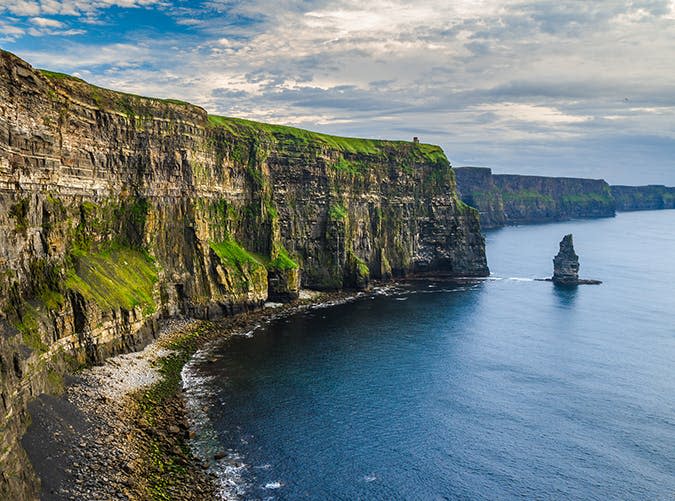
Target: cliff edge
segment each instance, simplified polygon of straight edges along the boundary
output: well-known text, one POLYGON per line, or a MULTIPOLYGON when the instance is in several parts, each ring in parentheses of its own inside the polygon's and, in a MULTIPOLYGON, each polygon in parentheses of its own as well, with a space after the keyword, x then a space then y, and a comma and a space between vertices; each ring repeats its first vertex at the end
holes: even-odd
POLYGON ((103 89, 70 76, 37 70, 10 53, 0 52, 0 287, 4 292, 0 300, 0 499, 28 499, 36 496, 35 478, 17 441, 27 423, 26 403, 33 397, 60 385, 61 375, 70 367, 99 361, 112 354, 139 349, 156 335, 159 319, 180 315, 207 319, 257 307, 269 298, 293 299, 301 286, 318 289, 365 288, 370 280, 417 274, 452 276, 486 276, 488 271, 477 212, 458 199, 453 171, 441 148, 432 145, 335 137, 294 128, 208 115, 202 108, 178 101, 147 98, 103 89))

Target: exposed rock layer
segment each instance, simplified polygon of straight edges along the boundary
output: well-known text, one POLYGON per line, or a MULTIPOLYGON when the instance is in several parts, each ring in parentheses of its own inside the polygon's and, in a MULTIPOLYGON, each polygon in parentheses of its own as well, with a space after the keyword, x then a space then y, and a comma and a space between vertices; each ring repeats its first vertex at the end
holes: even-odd
POLYGON ((456 169, 457 185, 463 201, 469 205, 478 209, 481 215, 481 224, 483 228, 497 227, 512 224, 536 223, 577 218, 610 217, 615 216, 615 204, 608 184, 603 180, 575 178, 562 178, 538 176, 500 175, 493 174, 490 168, 462 167, 456 169))
POLYGON ((554 268, 554 274, 552 278, 543 280, 550 281, 557 285, 564 286, 591 285, 598 285, 603 283, 601 281, 593 279, 580 279, 578 274, 580 266, 579 263, 579 258, 574 250, 572 234, 567 234, 560 243, 560 248, 558 254, 553 258, 554 268))
POLYGON ((617 211, 654 210, 669 209, 675 209, 675 187, 668 187, 660 185, 632 186, 614 185, 610 187, 615 202, 617 211))
POLYGON ((181 102, 150 99, 104 90, 65 75, 41 73, 7 52, 0 52, 0 289, 0 357, 0 499, 25 499, 35 497, 35 480, 17 441, 25 425, 27 400, 59 383, 59 377, 69 366, 100 361, 109 355, 140 348, 155 335, 159 318, 182 314, 202 318, 230 314, 259 305, 270 297, 288 299, 297 296, 300 285, 321 289, 368 286, 369 280, 416 274, 481 277, 488 273, 477 211, 458 200, 453 171, 439 147, 421 144, 336 138, 290 128, 208 116, 204 109, 181 102))
POLYGON ((558 254, 553 258, 554 268, 554 273, 552 279, 554 283, 565 285, 576 284, 579 280, 579 258, 574 249, 573 242, 573 238, 572 234, 566 234, 560 243, 560 248, 558 254))
POLYGON ((482 228, 500 227, 505 225, 557 221, 578 218, 611 217, 615 215, 615 211, 623 211, 675 209, 675 188, 658 185, 640 186, 610 186, 604 180, 492 174, 491 168, 462 167, 455 169, 458 189, 464 202, 480 211, 482 228))

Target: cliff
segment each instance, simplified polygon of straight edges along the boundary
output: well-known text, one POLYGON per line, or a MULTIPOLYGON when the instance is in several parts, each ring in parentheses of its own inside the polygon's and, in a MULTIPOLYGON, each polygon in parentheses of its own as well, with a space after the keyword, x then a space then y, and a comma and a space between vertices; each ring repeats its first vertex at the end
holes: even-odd
POLYGON ((610 188, 616 204, 617 211, 651 210, 675 209, 675 187, 668 187, 661 185, 631 186, 614 185, 610 188))
POLYGON ((566 220, 576 218, 603 217, 611 217, 615 215, 614 201, 608 184, 603 180, 556 177, 509 175, 495 175, 489 168, 464 167, 455 169, 458 187, 463 201, 479 210, 481 217, 481 223, 484 228, 496 227, 508 224, 519 224, 566 220))
POLYGON ((204 109, 178 101, 153 99, 106 90, 65 75, 38 71, 16 57, 4 51, 0 56, 0 291, 0 415, 0 499, 23 499, 35 497, 35 480, 18 440, 27 422, 26 404, 32 397, 59 386, 61 375, 70 367, 97 362, 112 354, 139 349, 155 335, 159 319, 181 314, 206 319, 257 307, 269 298, 290 299, 297 296, 300 285, 319 289, 366 288, 370 280, 415 274, 454 276, 484 276, 488 273, 477 211, 461 202, 456 192, 454 173, 441 149, 432 145, 335 137, 292 128, 208 115, 204 109))

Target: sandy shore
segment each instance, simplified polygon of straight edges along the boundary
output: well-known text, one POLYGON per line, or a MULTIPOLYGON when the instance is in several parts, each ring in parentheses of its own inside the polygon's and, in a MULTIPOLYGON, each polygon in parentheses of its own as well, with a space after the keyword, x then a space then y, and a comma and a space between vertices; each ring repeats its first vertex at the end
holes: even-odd
POLYGON ((212 322, 189 320, 166 320, 157 339, 140 352, 121 355, 108 359, 104 365, 85 369, 67 379, 64 394, 57 397, 45 395, 38 397, 30 406, 32 423, 22 442, 41 481, 42 499, 51 500, 77 499, 98 500, 184 499, 204 500, 218 498, 218 484, 208 471, 205 458, 195 458, 190 451, 189 440, 195 436, 188 423, 179 372, 195 351, 208 342, 250 330, 256 325, 271 318, 289 315, 317 303, 340 302, 351 295, 345 293, 323 294, 304 292, 299 301, 286 305, 270 305, 266 308, 212 322))

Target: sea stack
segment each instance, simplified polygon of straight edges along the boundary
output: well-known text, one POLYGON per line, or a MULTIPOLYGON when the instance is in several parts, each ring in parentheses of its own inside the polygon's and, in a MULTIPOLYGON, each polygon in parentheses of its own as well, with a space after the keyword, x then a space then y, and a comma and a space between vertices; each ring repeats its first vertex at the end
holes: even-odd
POLYGON ((566 286, 584 284, 600 284, 602 281, 594 280, 580 280, 578 273, 580 268, 578 255, 575 252, 573 244, 573 234, 566 234, 560 243, 560 250, 553 260, 554 266, 554 274, 551 280, 556 284, 566 286))
POLYGON ((579 258, 574 249, 573 242, 573 234, 566 234, 560 243, 560 250, 553 260, 554 268, 553 282, 564 285, 570 285, 578 283, 579 278, 578 274, 579 270, 579 258))

